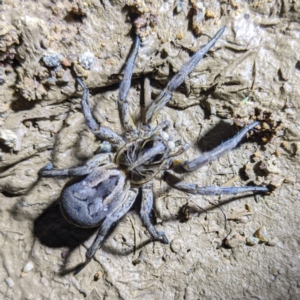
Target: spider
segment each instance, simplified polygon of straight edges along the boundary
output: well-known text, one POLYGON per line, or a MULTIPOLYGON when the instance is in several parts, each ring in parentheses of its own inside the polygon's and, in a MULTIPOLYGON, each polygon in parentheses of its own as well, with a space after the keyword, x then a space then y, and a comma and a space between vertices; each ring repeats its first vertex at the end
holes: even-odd
POLYGON ((162 177, 171 187, 191 194, 208 195, 233 194, 247 192, 257 192, 264 193, 269 191, 267 187, 252 186, 236 187, 201 187, 196 184, 182 182, 173 173, 188 173, 196 170, 205 164, 236 147, 246 134, 260 123, 254 122, 246 126, 232 138, 208 152, 194 159, 186 161, 172 159, 189 148, 188 144, 172 147, 166 131, 170 124, 165 121, 154 127, 152 123, 155 115, 170 100, 175 89, 182 84, 186 76, 190 73, 209 50, 213 47, 225 30, 223 26, 217 33, 204 47, 200 48, 169 82, 159 95, 147 108, 139 132, 130 116, 129 104, 126 98, 130 87, 135 60, 139 50, 140 40, 138 36, 135 37, 135 42, 125 66, 123 78, 120 85, 119 94, 117 102, 121 124, 125 132, 123 138, 111 129, 98 125, 91 112, 88 101, 89 91, 82 80, 77 77, 77 81, 84 91, 81 102, 85 120, 89 128, 97 138, 110 144, 114 152, 108 146, 106 152, 95 155, 82 166, 66 169, 56 169, 50 164, 39 171, 41 177, 69 176, 83 177, 79 182, 71 184, 62 191, 60 202, 61 211, 66 220, 77 226, 86 228, 99 227, 96 238, 86 253, 86 261, 74 273, 78 273, 92 258, 113 225, 127 213, 134 203, 141 188, 141 204, 140 215, 144 225, 148 230, 154 239, 167 244, 168 240, 164 232, 157 231, 151 221, 151 214, 153 203, 152 179, 159 174, 163 174, 162 177))

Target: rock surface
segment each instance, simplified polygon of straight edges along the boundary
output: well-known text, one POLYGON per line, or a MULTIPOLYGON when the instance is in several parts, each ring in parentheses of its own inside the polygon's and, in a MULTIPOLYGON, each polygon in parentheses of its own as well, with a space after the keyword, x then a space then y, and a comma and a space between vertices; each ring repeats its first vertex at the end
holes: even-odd
POLYGON ((1 248, 0 299, 9 299, 164 299, 298 299, 300 275, 299 247, 300 241, 299 194, 300 100, 300 7, 297 1, 151 1, 144 0, 28 1, 3 0, 0 9, 0 131, 10 133, 10 138, 0 142, 0 242, 1 248), (66 179, 38 179, 38 171, 51 161, 56 168, 66 168, 80 165, 97 151, 101 144, 86 127, 80 105, 80 93, 75 82, 75 74, 80 75, 91 92, 90 103, 96 120, 122 134, 116 103, 122 72, 136 32, 142 40, 128 97, 134 121, 140 117, 140 99, 143 81, 150 80, 147 99, 155 97, 168 80, 197 49, 208 41, 222 25, 228 26, 220 40, 175 93, 169 104, 157 115, 157 122, 168 120, 172 124, 168 132, 170 137, 193 146, 179 158, 187 160, 221 143, 234 133, 232 124, 242 126, 255 119, 262 121, 261 129, 253 133, 237 149, 186 177, 186 181, 202 185, 239 186, 251 183, 270 186, 275 190, 268 196, 224 197, 193 196, 171 189, 161 180, 155 180, 155 207, 160 222, 155 226, 166 233, 171 245, 152 242, 138 215, 138 206, 120 221, 90 264, 75 277, 71 271, 85 259, 86 248, 93 242, 95 230, 76 228, 64 220, 57 204, 66 179), (267 243, 247 244, 246 239, 263 226, 273 239, 267 243), (35 266, 24 276, 19 276, 28 262, 35 266), (183 207, 188 208, 183 216, 180 212, 183 207))

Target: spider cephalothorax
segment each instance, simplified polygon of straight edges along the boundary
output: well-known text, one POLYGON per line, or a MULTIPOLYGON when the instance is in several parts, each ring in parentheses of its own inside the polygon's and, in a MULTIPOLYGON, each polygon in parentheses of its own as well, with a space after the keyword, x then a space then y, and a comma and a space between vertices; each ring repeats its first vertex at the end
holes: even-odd
POLYGON ((39 171, 42 177, 66 176, 82 176, 81 180, 66 187, 62 192, 60 204, 62 212, 66 219, 77 226, 84 227, 100 227, 96 238, 86 254, 86 262, 77 271, 81 270, 92 258, 112 226, 125 215, 132 206, 138 194, 139 189, 141 189, 141 204, 140 215, 144 224, 154 238, 168 244, 168 240, 163 232, 157 231, 151 221, 151 213, 153 206, 152 178, 163 172, 162 177, 170 186, 185 192, 200 195, 233 194, 245 192, 268 192, 268 188, 255 186, 233 187, 202 187, 195 184, 183 182, 166 170, 170 169, 176 172, 185 173, 196 170, 205 164, 236 147, 246 134, 260 123, 254 122, 246 126, 231 139, 212 150, 194 159, 186 161, 173 160, 173 157, 177 156, 188 149, 189 145, 175 145, 164 130, 170 125, 165 121, 153 128, 153 118, 165 104, 170 100, 175 89, 182 84, 185 78, 195 67, 203 57, 217 41, 224 32, 224 26, 205 46, 198 50, 170 81, 156 99, 152 101, 146 111, 139 131, 132 120, 127 99, 127 95, 130 87, 132 74, 140 43, 139 37, 136 36, 134 45, 124 70, 124 76, 120 86, 118 105, 120 120, 125 133, 123 138, 111 129, 98 125, 91 112, 88 101, 89 91, 81 79, 76 78, 84 92, 82 98, 82 109, 87 125, 94 135, 103 141, 108 141, 115 151, 111 151, 109 146, 103 153, 97 154, 82 166, 68 169, 53 169, 51 164, 39 171))
POLYGON ((130 143, 125 145, 118 153, 116 157, 116 162, 126 173, 131 183, 138 185, 145 183, 152 179, 162 168, 166 161, 170 152, 170 149, 166 141, 159 135, 154 135, 148 139, 141 139, 130 143))

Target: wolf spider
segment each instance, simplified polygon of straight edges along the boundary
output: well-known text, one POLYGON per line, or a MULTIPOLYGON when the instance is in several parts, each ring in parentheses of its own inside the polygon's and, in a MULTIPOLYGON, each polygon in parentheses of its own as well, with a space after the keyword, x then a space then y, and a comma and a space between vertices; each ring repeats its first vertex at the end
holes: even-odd
POLYGON ((130 115, 129 104, 126 98, 129 90, 136 57, 139 49, 140 39, 136 35, 134 45, 126 64, 117 102, 121 124, 125 132, 124 138, 111 129, 98 125, 92 114, 88 103, 89 91, 81 79, 77 78, 78 83, 83 88, 82 108, 86 123, 95 136, 101 140, 110 143, 115 151, 111 152, 96 154, 82 166, 66 169, 54 169, 50 163, 40 171, 40 176, 44 177, 67 176, 84 176, 82 180, 69 186, 62 191, 60 205, 63 216, 74 225, 81 227, 99 227, 98 233, 93 243, 86 253, 86 261, 75 273, 79 272, 92 258, 112 226, 126 214, 134 203, 140 188, 142 196, 140 214, 143 223, 151 234, 153 238, 167 244, 168 240, 164 232, 157 231, 153 225, 150 217, 153 205, 152 179, 159 173, 163 173, 163 179, 172 187, 191 194, 208 195, 233 194, 248 192, 268 192, 268 188, 255 186, 233 187, 201 187, 196 184, 188 183, 178 180, 168 169, 181 173, 188 173, 196 170, 205 164, 236 147, 246 134, 260 123, 254 122, 246 126, 232 138, 210 151, 192 160, 181 162, 172 158, 188 150, 188 144, 173 148, 165 131, 169 127, 169 123, 164 121, 155 128, 152 124, 155 114, 167 104, 176 88, 182 84, 185 78, 195 67, 203 57, 213 46, 224 32, 224 26, 217 33, 207 44, 196 52, 191 58, 167 84, 160 94, 150 105, 145 112, 144 119, 138 131, 130 115))

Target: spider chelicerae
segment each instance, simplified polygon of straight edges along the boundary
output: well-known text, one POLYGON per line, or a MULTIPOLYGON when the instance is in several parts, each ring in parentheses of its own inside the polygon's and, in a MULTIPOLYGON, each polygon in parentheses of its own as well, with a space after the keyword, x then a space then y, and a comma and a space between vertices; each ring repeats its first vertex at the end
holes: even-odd
POLYGON ((168 240, 164 232, 157 231, 151 221, 151 212, 153 208, 153 202, 152 179, 159 174, 172 187, 191 194, 208 195, 233 194, 248 192, 268 192, 268 188, 256 186, 232 187, 201 187, 196 184, 182 182, 174 173, 188 173, 196 170, 205 164, 236 147, 246 134, 260 123, 254 122, 246 126, 231 139, 212 150, 201 155, 193 160, 183 161, 174 158, 190 148, 187 144, 174 147, 165 131, 169 127, 169 123, 165 121, 154 127, 152 123, 155 116, 163 106, 167 104, 176 88, 182 84, 185 78, 195 67, 203 57, 213 46, 224 32, 224 26, 217 33, 207 44, 196 52, 191 58, 167 84, 167 85, 145 111, 139 132, 131 118, 127 96, 130 86, 135 61, 140 45, 140 39, 136 35, 134 45, 124 69, 124 76, 121 82, 118 99, 118 106, 120 121, 125 133, 123 137, 112 130, 103 126, 99 126, 92 115, 88 101, 89 91, 81 79, 76 78, 83 90, 82 109, 87 125, 96 137, 103 141, 109 142, 113 150, 109 147, 102 153, 96 154, 82 166, 66 169, 54 169, 50 163, 40 171, 40 176, 44 177, 67 176, 83 176, 82 180, 69 186, 63 190, 60 201, 61 211, 65 218, 70 222, 79 227, 99 227, 98 233, 93 243, 86 253, 86 260, 76 272, 77 273, 90 261, 113 225, 125 215, 135 202, 139 189, 141 189, 141 204, 140 215, 144 225, 155 239, 167 244, 168 240))

